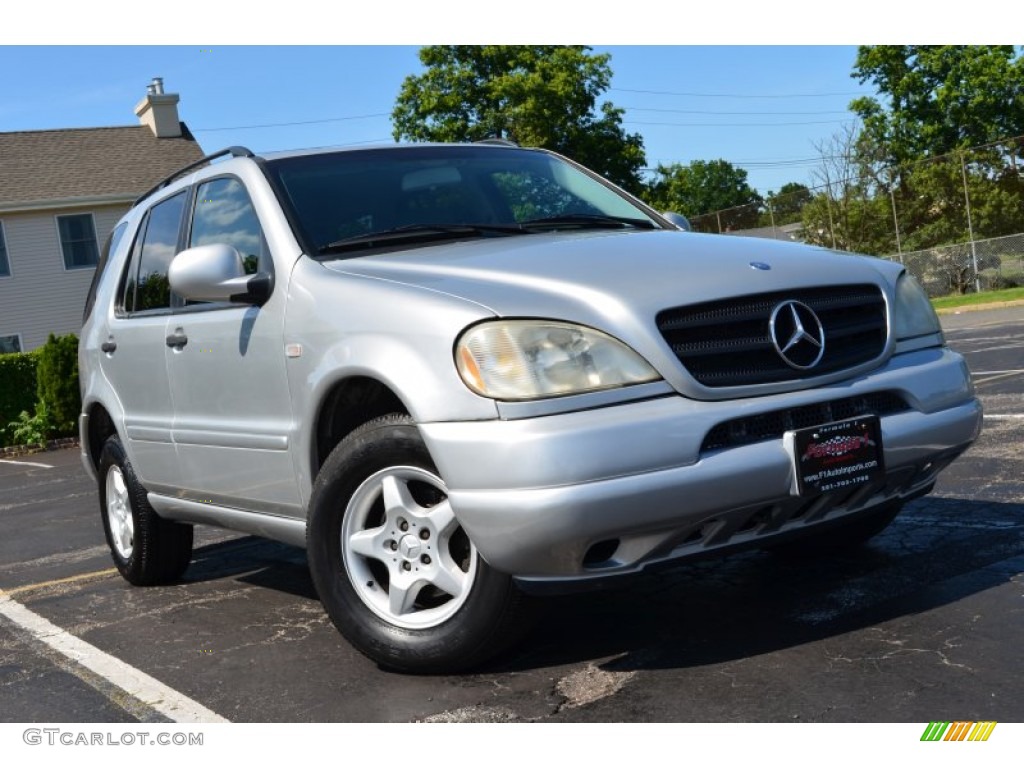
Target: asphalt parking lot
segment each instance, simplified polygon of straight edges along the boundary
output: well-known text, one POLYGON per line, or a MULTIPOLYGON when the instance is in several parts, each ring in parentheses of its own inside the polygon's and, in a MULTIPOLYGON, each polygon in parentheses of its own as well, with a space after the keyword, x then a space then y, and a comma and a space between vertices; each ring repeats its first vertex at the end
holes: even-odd
POLYGON ((759 551, 665 570, 619 591, 549 600, 541 623, 512 654, 471 675, 417 678, 384 672, 348 646, 329 623, 315 595, 301 549, 206 528, 198 529, 195 558, 180 585, 134 589, 113 572, 103 537, 94 487, 79 465, 77 450, 62 450, 0 462, 0 591, 0 681, 0 720, 7 722, 114 722, 222 719, 234 721, 750 721, 927 722, 937 720, 1024 721, 1024 678, 1020 674, 1020 639, 1024 633, 1024 307, 943 316, 948 342, 967 357, 987 415, 981 440, 942 476, 933 494, 911 504, 892 526, 861 552, 824 561, 792 562, 759 551), (10 617, 22 608, 39 619, 37 632, 10 617), (177 707, 155 706, 149 680, 175 702, 177 707), (38 639, 41 633, 65 642, 65 653, 38 639))

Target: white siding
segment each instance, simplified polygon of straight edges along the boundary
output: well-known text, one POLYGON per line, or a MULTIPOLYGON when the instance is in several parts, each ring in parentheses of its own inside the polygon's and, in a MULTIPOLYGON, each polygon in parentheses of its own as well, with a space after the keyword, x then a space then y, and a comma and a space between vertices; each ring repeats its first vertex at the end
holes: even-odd
POLYGON ((56 209, 51 211, 1 215, 11 273, 10 277, 0 277, 0 336, 20 334, 23 351, 29 351, 44 344, 49 334, 79 333, 86 296, 94 272, 93 268, 65 270, 55 215, 92 213, 100 250, 111 230, 129 206, 119 205, 90 209, 56 209))

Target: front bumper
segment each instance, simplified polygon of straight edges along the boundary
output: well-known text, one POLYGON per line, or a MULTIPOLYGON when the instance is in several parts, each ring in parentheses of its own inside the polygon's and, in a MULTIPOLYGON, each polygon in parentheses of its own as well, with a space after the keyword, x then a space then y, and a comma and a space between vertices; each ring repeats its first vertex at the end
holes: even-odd
POLYGON ((962 358, 946 348, 934 348, 896 356, 882 369, 841 384, 775 396, 720 402, 699 402, 673 396, 586 411, 522 420, 422 424, 421 431, 448 489, 453 510, 488 564, 525 582, 584 581, 639 571, 653 563, 751 544, 863 511, 890 500, 912 496, 933 484, 936 474, 971 444, 980 431, 982 413, 962 358), (701 442, 711 427, 733 418, 881 391, 898 391, 911 409, 881 418, 886 474, 884 483, 809 499, 791 495, 793 465, 781 438, 701 454, 701 442))

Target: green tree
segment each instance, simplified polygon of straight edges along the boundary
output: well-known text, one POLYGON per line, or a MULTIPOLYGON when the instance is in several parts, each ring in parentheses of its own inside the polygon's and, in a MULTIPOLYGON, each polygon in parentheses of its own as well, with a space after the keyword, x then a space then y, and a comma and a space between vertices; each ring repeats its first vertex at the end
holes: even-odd
POLYGON ((798 182, 790 182, 785 184, 775 193, 769 192, 766 196, 766 205, 771 206, 771 214, 765 213, 762 217, 762 224, 769 225, 774 221, 775 226, 801 221, 802 208, 812 200, 812 193, 806 185, 798 182))
POLYGON ((891 216, 888 197, 867 195, 862 189, 849 188, 840 196, 832 196, 824 192, 817 194, 802 210, 803 236, 804 242, 838 250, 877 255, 884 255, 894 251, 891 216))
POLYGON ((547 148, 572 158, 633 193, 641 189, 640 168, 646 163, 641 136, 624 132, 622 125, 623 110, 606 101, 598 106, 598 98, 610 87, 610 54, 593 55, 587 46, 426 46, 418 53, 425 71, 405 78, 392 113, 395 140, 457 142, 506 137, 522 145, 547 148))
POLYGON ((849 106, 863 121, 863 151, 873 159, 891 166, 900 166, 923 157, 943 155, 957 149, 981 145, 1024 134, 1024 59, 1017 55, 1013 46, 863 46, 859 48, 852 75, 862 84, 869 82, 875 86, 878 95, 855 99, 849 106))
POLYGON ((877 255, 884 255, 897 250, 888 189, 879 183, 858 155, 857 149, 860 135, 854 125, 846 124, 829 138, 816 143, 815 148, 819 156, 819 165, 811 172, 819 192, 801 208, 803 235, 806 242, 840 250, 877 255))
POLYGON ((36 416, 44 415, 59 436, 73 435, 81 407, 78 362, 78 338, 73 334, 58 336, 51 333, 46 343, 38 352, 37 379, 37 397, 36 416))
POLYGON ((860 176, 874 178, 876 194, 890 195, 897 212, 904 251, 968 240, 971 231, 976 238, 994 237, 1024 230, 1024 190, 1018 170, 1021 146, 1015 141, 992 147, 995 141, 1024 134, 1024 60, 1012 46, 866 46, 859 49, 852 75, 862 83, 870 82, 877 90, 877 96, 856 98, 849 106, 864 122, 855 147, 860 176), (970 197, 971 219, 969 227, 965 187, 970 197))
POLYGON ((698 160, 685 165, 679 163, 657 166, 655 177, 644 192, 644 198, 651 206, 663 211, 676 211, 689 217, 696 228, 706 231, 718 231, 720 222, 722 231, 757 226, 760 209, 763 204, 762 198, 747 182, 747 172, 723 159, 708 161, 698 160), (714 217, 704 215, 714 213, 714 217))

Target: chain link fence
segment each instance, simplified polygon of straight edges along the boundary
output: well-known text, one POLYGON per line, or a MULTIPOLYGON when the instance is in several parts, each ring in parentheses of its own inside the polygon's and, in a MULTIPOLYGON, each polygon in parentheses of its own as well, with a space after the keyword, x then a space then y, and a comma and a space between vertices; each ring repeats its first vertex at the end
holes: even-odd
POLYGON ((887 256, 889 260, 902 262, 906 268, 925 288, 930 296, 934 297, 978 291, 997 290, 1024 286, 1024 233, 1007 236, 932 248, 887 256))
POLYGON ((787 185, 798 188, 786 194, 770 194, 760 201, 689 217, 694 231, 793 239, 829 248, 879 256, 903 262, 933 296, 1023 286, 1024 229, 1024 136, 922 160, 899 168, 873 165, 857 158, 851 133, 835 139, 830 153, 822 152, 820 167, 813 172, 816 186, 787 185))

